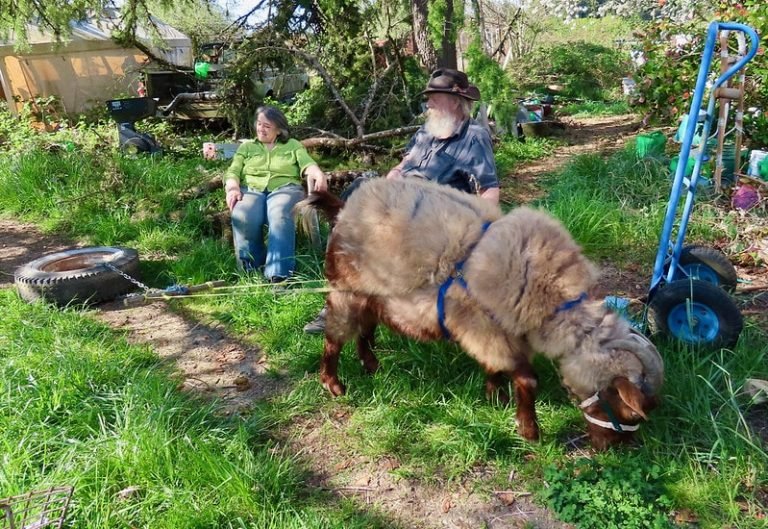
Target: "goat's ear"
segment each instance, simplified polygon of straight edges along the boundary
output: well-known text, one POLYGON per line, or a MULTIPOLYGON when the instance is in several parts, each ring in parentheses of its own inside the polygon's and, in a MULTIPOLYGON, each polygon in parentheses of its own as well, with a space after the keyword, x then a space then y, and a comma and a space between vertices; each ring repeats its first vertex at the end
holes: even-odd
POLYGON ((633 411, 645 420, 647 420, 647 416, 643 408, 646 398, 642 391, 638 388, 625 377, 621 376, 613 379, 611 384, 616 390, 621 400, 633 411))

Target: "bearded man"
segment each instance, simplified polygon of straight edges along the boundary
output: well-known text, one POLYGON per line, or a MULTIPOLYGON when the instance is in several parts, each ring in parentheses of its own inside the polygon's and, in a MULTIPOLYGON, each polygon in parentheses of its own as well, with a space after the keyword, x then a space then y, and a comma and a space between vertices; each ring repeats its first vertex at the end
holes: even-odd
POLYGON ((470 117, 473 102, 480 99, 480 93, 477 87, 469 83, 466 73, 442 67, 431 74, 426 90, 421 93, 427 97, 427 118, 425 124, 418 130, 405 149, 406 154, 402 161, 387 174, 387 178, 420 177, 453 187, 466 192, 479 195, 495 204, 499 202, 499 185, 493 156, 491 139, 488 130, 470 117))
MULTIPOLYGON (((480 99, 479 88, 469 83, 466 73, 453 69, 441 68, 431 74, 426 90, 421 93, 427 97, 427 115, 425 124, 418 130, 406 147, 406 153, 402 161, 388 172, 385 178, 392 179, 415 177, 423 178, 483 197, 494 204, 499 203, 499 186, 489 131, 470 116, 473 102, 480 99)), ((324 333, 326 311, 325 306, 313 320, 302 328, 306 334, 324 333)), ((359 178, 351 184, 342 196, 347 196, 367 179, 359 178)))

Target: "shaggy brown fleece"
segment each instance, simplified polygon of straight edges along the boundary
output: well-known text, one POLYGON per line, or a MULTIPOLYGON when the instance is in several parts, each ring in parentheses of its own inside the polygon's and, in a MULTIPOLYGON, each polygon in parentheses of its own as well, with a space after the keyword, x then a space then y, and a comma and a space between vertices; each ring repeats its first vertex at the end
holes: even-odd
MULTIPOLYGON (((597 278, 597 272, 562 225, 548 214, 523 207, 504 215, 485 200, 446 187, 412 179, 400 181, 373 180, 356 191, 338 215, 326 257, 326 274, 335 291, 329 295, 325 353, 320 375, 334 395, 345 392, 335 373, 338 352, 345 341, 357 338, 360 357, 368 369, 374 371, 378 364, 371 350, 375 325, 379 322, 418 339, 438 339, 441 335, 436 306, 439 286, 455 272, 458 263, 462 262, 466 289, 455 281, 445 296, 445 324, 451 335, 489 373, 489 389, 501 373, 513 378, 520 409, 520 392, 530 401, 530 415, 517 418, 528 423, 526 438, 538 437, 532 401, 536 384, 529 360, 535 350, 558 362, 564 385, 581 401, 608 388, 618 395, 615 407, 626 407, 625 413, 614 412, 627 422, 636 424, 655 403, 653 396, 663 380, 663 362, 652 344, 597 300, 586 299, 597 278)), ((322 197, 315 202, 322 207, 322 197)))

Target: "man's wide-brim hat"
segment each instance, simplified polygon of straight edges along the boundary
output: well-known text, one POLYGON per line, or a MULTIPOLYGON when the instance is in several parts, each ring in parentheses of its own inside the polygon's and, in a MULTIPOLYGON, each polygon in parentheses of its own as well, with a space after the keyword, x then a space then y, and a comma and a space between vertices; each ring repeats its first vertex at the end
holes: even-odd
POLYGON ((480 92, 477 87, 469 83, 467 75, 463 72, 457 70, 445 68, 441 68, 433 72, 430 77, 427 87, 421 94, 440 93, 446 93, 458 96, 474 101, 480 100, 480 92))

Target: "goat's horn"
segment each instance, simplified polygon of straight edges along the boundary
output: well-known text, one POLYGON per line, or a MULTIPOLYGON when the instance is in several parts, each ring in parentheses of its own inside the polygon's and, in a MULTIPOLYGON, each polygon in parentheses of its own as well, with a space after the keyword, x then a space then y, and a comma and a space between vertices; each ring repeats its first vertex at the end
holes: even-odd
POLYGON ((634 329, 631 329, 629 335, 625 338, 615 340, 611 341, 609 345, 611 348, 627 350, 633 353, 640 361, 643 366, 646 377, 646 382, 652 394, 656 394, 662 384, 664 368, 662 359, 653 343, 634 329))
POLYGON ((662 358, 654 344, 646 337, 635 329, 631 329, 631 333, 630 337, 636 342, 638 346, 632 350, 636 355, 643 365, 646 373, 646 381, 650 387, 651 393, 655 395, 663 384, 664 364, 662 358))

